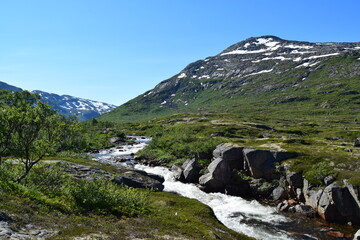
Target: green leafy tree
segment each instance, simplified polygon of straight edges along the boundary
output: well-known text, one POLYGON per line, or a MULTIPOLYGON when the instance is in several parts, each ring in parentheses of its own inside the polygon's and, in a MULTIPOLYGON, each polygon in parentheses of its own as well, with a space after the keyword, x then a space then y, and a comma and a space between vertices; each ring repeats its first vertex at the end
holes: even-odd
POLYGON ((59 141, 60 134, 62 130, 62 121, 57 115, 56 111, 52 110, 48 104, 39 101, 33 106, 26 103, 21 106, 21 111, 16 111, 17 117, 14 119, 16 127, 12 138, 11 151, 24 165, 24 173, 16 180, 19 182, 27 176, 34 165, 38 163, 43 157, 56 151, 59 141))

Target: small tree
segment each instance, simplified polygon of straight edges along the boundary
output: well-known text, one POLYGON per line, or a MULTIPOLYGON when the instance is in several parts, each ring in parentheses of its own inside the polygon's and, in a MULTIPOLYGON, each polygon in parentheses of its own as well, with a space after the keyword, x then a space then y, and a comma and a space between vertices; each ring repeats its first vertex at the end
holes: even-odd
POLYGON ((38 163, 45 155, 55 152, 61 131, 62 124, 56 113, 48 104, 38 101, 34 107, 28 104, 22 106, 22 110, 17 112, 17 117, 15 118, 16 126, 12 139, 11 149, 13 153, 24 165, 24 173, 16 180, 19 182, 26 177, 34 165, 38 163))

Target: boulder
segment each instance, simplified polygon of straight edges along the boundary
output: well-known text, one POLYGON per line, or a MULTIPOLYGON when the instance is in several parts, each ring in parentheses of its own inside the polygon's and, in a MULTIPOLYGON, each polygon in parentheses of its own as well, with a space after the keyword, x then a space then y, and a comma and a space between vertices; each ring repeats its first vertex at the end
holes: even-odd
POLYGON ((293 152, 289 152, 281 151, 272 150, 270 151, 273 156, 274 157, 276 162, 280 162, 287 159, 296 157, 298 154, 293 152))
POLYGON ((325 188, 323 193, 319 201, 317 211, 320 216, 327 221, 334 222, 355 222, 355 223, 359 222, 359 218, 355 215, 359 210, 358 206, 355 200, 354 200, 347 187, 343 187, 339 186, 335 183, 333 183, 325 188))
POLYGON ((271 183, 267 182, 263 179, 254 179, 249 182, 250 189, 251 191, 251 195, 256 198, 261 198, 265 197, 266 198, 270 197, 271 194, 275 187, 271 183))
POLYGON ((248 182, 244 181, 243 182, 237 183, 229 184, 225 186, 225 193, 229 195, 242 197, 243 198, 249 198, 250 196, 250 187, 248 182))
POLYGON ((315 209, 317 209, 319 201, 323 193, 323 190, 320 189, 316 190, 311 190, 311 186, 309 182, 305 179, 303 181, 303 192, 302 190, 305 200, 305 204, 310 206, 315 209))
POLYGON ((353 145, 355 147, 360 147, 360 137, 359 137, 355 139, 353 145))
POLYGON ((229 183, 230 183, 232 173, 228 163, 221 158, 217 158, 211 162, 208 167, 208 171, 210 172, 200 177, 199 180, 200 185, 202 185, 202 189, 207 192, 224 192, 225 190, 225 186, 229 183))
POLYGON ((271 180, 275 171, 275 164, 274 164, 276 160, 270 151, 253 149, 244 149, 243 152, 244 152, 245 160, 245 168, 249 171, 251 176, 254 178, 265 178, 269 180, 271 180))
POLYGON ((181 182, 185 181, 183 173, 183 169, 180 167, 176 165, 173 165, 171 168, 171 170, 174 176, 174 179, 178 181, 183 181, 181 182))
POLYGON ((305 202, 305 200, 303 192, 301 188, 297 188, 296 191, 296 197, 299 202, 305 202))
POLYGON ((300 204, 295 206, 295 212, 306 216, 309 217, 315 217, 316 213, 314 209, 310 206, 306 205, 300 205, 300 204))
POLYGON ((193 183, 197 183, 199 180, 199 173, 200 169, 197 163, 196 159, 190 159, 192 160, 188 160, 183 163, 182 168, 184 169, 183 172, 184 181, 186 182, 193 183))
POLYGON ((303 178, 301 174, 299 173, 292 172, 290 171, 286 171, 286 179, 289 185, 295 189, 298 188, 303 188, 303 178))
POLYGON ((118 142, 122 142, 122 139, 118 137, 113 137, 109 139, 109 142, 115 144, 120 143, 118 142))
POLYGON ((272 191, 271 195, 273 200, 276 201, 282 200, 286 199, 287 195, 287 193, 285 189, 283 187, 279 186, 277 187, 272 191))
POLYGON ((224 192, 225 184, 222 182, 214 178, 212 174, 210 173, 206 173, 208 174, 202 175, 199 179, 199 184, 202 186, 200 187, 203 191, 208 192, 224 192))
POLYGON ((162 183, 164 182, 164 178, 160 176, 146 173, 147 172, 136 170, 132 170, 124 173, 120 176, 115 177, 113 181, 114 183, 118 184, 122 184, 130 187, 139 188, 147 188, 159 191, 163 191, 164 187, 162 183))
POLYGON ((221 158, 217 158, 211 162, 208 167, 209 173, 216 179, 224 184, 226 184, 230 181, 232 173, 231 169, 228 163, 221 158))
POLYGON ((11 218, 6 214, 2 212, 0 212, 0 221, 4 221, 7 222, 11 220, 11 218))
POLYGON ((355 234, 353 240, 360 240, 360 228, 355 234))
POLYGON ((226 162, 228 163, 231 170, 235 169, 238 170, 242 170, 244 166, 244 162, 243 147, 241 147, 235 144, 228 143, 225 143, 218 145, 214 151, 213 150, 213 155, 215 159, 217 158, 221 158, 226 162))
POLYGON ((324 182, 327 187, 329 185, 336 181, 336 178, 332 176, 328 176, 324 178, 324 182))
POLYGON ((345 180, 344 181, 345 187, 346 187, 351 195, 357 206, 354 210, 355 210, 354 213, 355 216, 358 221, 355 221, 355 223, 360 224, 360 188, 359 186, 355 186, 347 182, 349 181, 345 180))

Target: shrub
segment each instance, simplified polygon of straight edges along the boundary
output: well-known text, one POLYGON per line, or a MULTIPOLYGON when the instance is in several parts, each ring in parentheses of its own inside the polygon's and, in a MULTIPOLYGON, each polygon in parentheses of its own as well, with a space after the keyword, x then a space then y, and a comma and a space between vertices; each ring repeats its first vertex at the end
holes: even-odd
POLYGON ((75 202, 76 206, 83 213, 87 213, 91 212, 98 213, 112 213, 118 215, 133 216, 145 212, 147 207, 147 193, 127 187, 121 187, 102 178, 97 178, 91 181, 85 180, 79 180, 77 183, 73 185, 70 192, 75 202))
POLYGON ((336 173, 332 167, 330 166, 325 162, 321 162, 317 164, 312 166, 310 170, 305 173, 305 178, 312 184, 318 186, 320 186, 324 184, 324 181, 323 181, 325 177, 331 175, 335 175, 336 173))

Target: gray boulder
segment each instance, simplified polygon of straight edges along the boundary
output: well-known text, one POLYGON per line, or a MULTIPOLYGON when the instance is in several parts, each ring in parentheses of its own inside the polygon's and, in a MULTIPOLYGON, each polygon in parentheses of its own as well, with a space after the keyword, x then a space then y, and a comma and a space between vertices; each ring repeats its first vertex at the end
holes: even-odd
POLYGON ((357 137, 354 141, 353 146, 356 147, 360 147, 360 136, 358 139, 357 137))
POLYGON ((265 178, 269 180, 273 178, 275 170, 275 164, 276 160, 273 155, 270 151, 253 149, 244 149, 243 152, 244 152, 245 160, 245 169, 249 171, 251 176, 254 178, 265 178))
POLYGON ((196 159, 192 159, 184 162, 182 166, 183 170, 184 181, 186 182, 193 183, 197 183, 199 180, 199 173, 200 169, 197 163, 196 159))
POLYGON ((224 184, 226 184, 230 182, 232 172, 230 167, 228 163, 221 158, 217 158, 211 162, 208 167, 209 173, 216 179, 224 184))
POLYGON ((360 240, 360 228, 355 234, 353 240, 360 240))
POLYGON ((296 205, 295 208, 295 212, 306 216, 309 217, 315 217, 316 213, 314 209, 310 206, 306 205, 296 205))
POLYGON ((301 174, 299 173, 292 172, 290 171, 286 171, 286 179, 289 185, 295 189, 298 188, 303 188, 303 178, 301 174))
POLYGON ((303 193, 305 200, 305 204, 310 206, 315 209, 317 209, 320 199, 323 193, 323 190, 320 189, 316 190, 311 190, 311 186, 309 182, 305 179, 303 181, 303 193))
POLYGON ((221 158, 217 158, 211 162, 208 167, 208 171, 210 172, 204 175, 199 178, 199 183, 203 186, 203 190, 207 192, 224 192, 224 188, 229 182, 230 184, 231 176, 231 170, 228 163, 221 158))
POLYGON ((182 182, 185 181, 183 173, 183 169, 180 167, 176 165, 173 165, 171 168, 172 174, 173 172, 174 178, 175 180, 182 181, 182 182))
POLYGON ((248 182, 244 181, 243 182, 237 183, 231 183, 225 186, 225 193, 229 195, 242 197, 243 198, 249 198, 250 196, 250 187, 248 182))
POLYGON ((353 198, 349 191, 347 187, 343 187, 339 186, 335 183, 333 183, 325 188, 323 193, 320 198, 318 206, 317 211, 320 216, 327 221, 334 222, 347 222, 349 221, 357 223, 359 220, 358 216, 356 216, 359 211, 359 207, 356 202, 353 198))
POLYGON ((213 177, 214 176, 210 173, 206 173, 208 174, 202 175, 199 179, 199 184, 201 185, 200 187, 203 191, 208 192, 224 192, 225 184, 222 182, 213 177))
POLYGON ((283 187, 279 186, 277 187, 273 190, 271 195, 273 200, 276 201, 283 200, 287 198, 287 193, 285 189, 283 187))
POLYGON ((324 182, 327 187, 329 185, 336 181, 336 178, 332 176, 328 176, 324 178, 324 182))
POLYGON ((238 170, 242 170, 244 166, 244 160, 243 147, 241 147, 235 144, 228 143, 224 143, 217 146, 213 153, 214 158, 222 158, 224 161, 228 163, 231 170, 235 169, 238 170))
POLYGON ((136 170, 132 170, 124 173, 120 176, 118 176, 114 178, 113 182, 120 185, 124 185, 136 188, 147 188, 159 191, 163 191, 164 187, 162 183, 164 182, 164 178, 160 176, 146 173, 147 172, 136 170))

